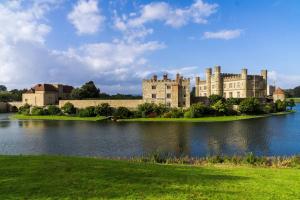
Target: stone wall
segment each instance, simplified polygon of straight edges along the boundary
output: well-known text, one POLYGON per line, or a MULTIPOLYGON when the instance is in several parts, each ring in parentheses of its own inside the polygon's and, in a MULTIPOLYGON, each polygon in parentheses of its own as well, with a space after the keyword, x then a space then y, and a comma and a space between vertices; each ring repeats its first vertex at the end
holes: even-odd
POLYGON ((0 113, 4 113, 8 111, 8 104, 5 102, 0 102, 0 113))
POLYGON ((60 108, 65 104, 68 102, 72 103, 76 108, 85 108, 91 106, 95 106, 99 105, 103 103, 107 103, 112 107, 126 107, 130 109, 134 109, 138 107, 138 105, 143 104, 143 100, 141 99, 137 99, 139 100, 59 100, 59 106, 60 108))

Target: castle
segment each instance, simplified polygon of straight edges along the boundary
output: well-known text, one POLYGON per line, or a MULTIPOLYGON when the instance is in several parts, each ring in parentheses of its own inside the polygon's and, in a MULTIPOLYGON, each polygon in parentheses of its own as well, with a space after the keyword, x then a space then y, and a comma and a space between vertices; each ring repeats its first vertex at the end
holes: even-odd
POLYGON ((165 105, 169 107, 190 107, 190 79, 186 78, 184 78, 178 74, 176 75, 176 79, 172 80, 168 78, 167 74, 164 74, 162 80, 158 80, 156 75, 155 75, 150 79, 144 79, 142 83, 143 99, 144 103, 150 103, 161 104, 165 105))
POLYGON ((235 74, 221 73, 221 66, 215 66, 213 74, 211 68, 206 69, 206 79, 201 81, 200 77, 196 77, 195 84, 195 97, 208 97, 211 95, 219 95, 225 98, 246 98, 250 97, 263 98, 267 98, 267 70, 262 70, 260 75, 248 75, 248 69, 242 69, 241 74, 235 74))

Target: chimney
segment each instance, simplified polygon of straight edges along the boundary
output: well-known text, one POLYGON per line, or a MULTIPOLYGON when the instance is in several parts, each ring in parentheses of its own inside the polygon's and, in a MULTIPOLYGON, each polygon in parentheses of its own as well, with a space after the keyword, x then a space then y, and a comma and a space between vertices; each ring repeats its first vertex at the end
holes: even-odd
POLYGON ((168 80, 168 75, 165 73, 163 76, 163 80, 166 80, 164 81, 168 80))
POLYGON ((152 80, 157 81, 157 75, 153 75, 152 80))

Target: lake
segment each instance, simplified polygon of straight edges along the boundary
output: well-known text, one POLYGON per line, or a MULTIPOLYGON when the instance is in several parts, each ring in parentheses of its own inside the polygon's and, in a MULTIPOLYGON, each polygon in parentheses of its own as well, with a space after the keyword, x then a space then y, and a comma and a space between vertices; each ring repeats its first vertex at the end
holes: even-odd
POLYGON ((137 156, 147 154, 155 151, 166 152, 176 155, 204 156, 209 155, 234 155, 252 152, 258 155, 276 156, 300 154, 300 104, 296 106, 297 113, 281 116, 240 121, 231 122, 209 123, 169 122, 97 122, 75 121, 33 121, 9 120, 9 114, 0 114, 0 154, 14 155, 17 154, 44 154, 67 155, 90 156, 121 157, 137 156))

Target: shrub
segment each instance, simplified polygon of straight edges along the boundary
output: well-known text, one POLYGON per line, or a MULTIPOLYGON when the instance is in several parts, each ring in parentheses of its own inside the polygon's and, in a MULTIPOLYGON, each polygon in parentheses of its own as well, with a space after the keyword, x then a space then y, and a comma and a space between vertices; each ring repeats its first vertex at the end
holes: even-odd
POLYGON ((184 113, 182 109, 172 108, 169 112, 165 113, 164 113, 163 117, 166 118, 182 118, 184 115, 184 113))
POLYGON ((210 96, 209 97, 209 101, 210 105, 212 105, 219 101, 220 100, 224 100, 224 98, 222 96, 218 95, 212 95, 210 96))
POLYGON ((138 109, 137 107, 138 112, 140 112, 143 118, 144 117, 149 117, 147 116, 151 113, 153 113, 157 111, 156 106, 154 103, 146 103, 138 105, 138 109))
POLYGON ((292 108, 296 106, 294 99, 290 99, 290 100, 286 102, 288 107, 290 108, 290 110, 294 109, 292 108))
POLYGON ((95 111, 95 107, 91 106, 83 109, 80 109, 78 112, 78 116, 81 117, 94 117, 96 116, 95 111))
POLYGON ((233 97, 226 99, 226 104, 229 105, 233 105, 231 106, 235 105, 239 105, 240 104, 242 100, 239 98, 231 98, 233 97))
POLYGON ((47 115, 47 112, 43 109, 45 108, 39 107, 33 107, 31 111, 31 115, 39 116, 40 115, 47 115))
POLYGON ((261 113, 260 105, 261 107, 259 100, 255 98, 247 98, 245 99, 241 102, 239 106, 239 110, 241 113, 248 114, 257 114, 261 113))
POLYGON ((170 108, 163 104, 158 104, 160 105, 155 105, 155 111, 157 115, 161 115, 165 113, 170 111, 170 108))
POLYGON ((111 116, 113 114, 114 110, 108 103, 102 103, 102 104, 95 107, 95 114, 98 116, 111 116))
POLYGON ((191 105, 190 109, 191 113, 191 117, 194 118, 202 117, 203 116, 211 113, 210 108, 202 103, 199 103, 191 105))
POLYGON ((210 107, 218 114, 225 115, 227 112, 228 114, 228 108, 226 103, 222 100, 219 100, 210 107))
POLYGON ((23 106, 19 107, 18 112, 19 114, 28 115, 30 114, 30 105, 28 104, 24 104, 23 106))
POLYGON ((276 112, 281 112, 286 111, 287 105, 285 101, 277 100, 275 103, 275 108, 276 112))
POLYGON ((274 108, 275 109, 273 104, 266 104, 265 106, 264 104, 263 111, 264 113, 268 114, 274 112, 274 108))
POLYGON ((53 105, 49 105, 47 109, 49 115, 60 115, 61 113, 60 107, 59 109, 58 107, 53 105))
POLYGON ((184 114, 184 118, 192 118, 192 114, 190 110, 187 110, 184 114))
POLYGON ((63 112, 70 115, 75 114, 76 114, 76 109, 72 103, 68 102, 65 104, 63 104, 65 105, 61 108, 63 112))
POLYGON ((126 118, 130 118, 133 114, 128 108, 124 107, 118 107, 115 111, 113 115, 116 117, 123 119, 126 118))

